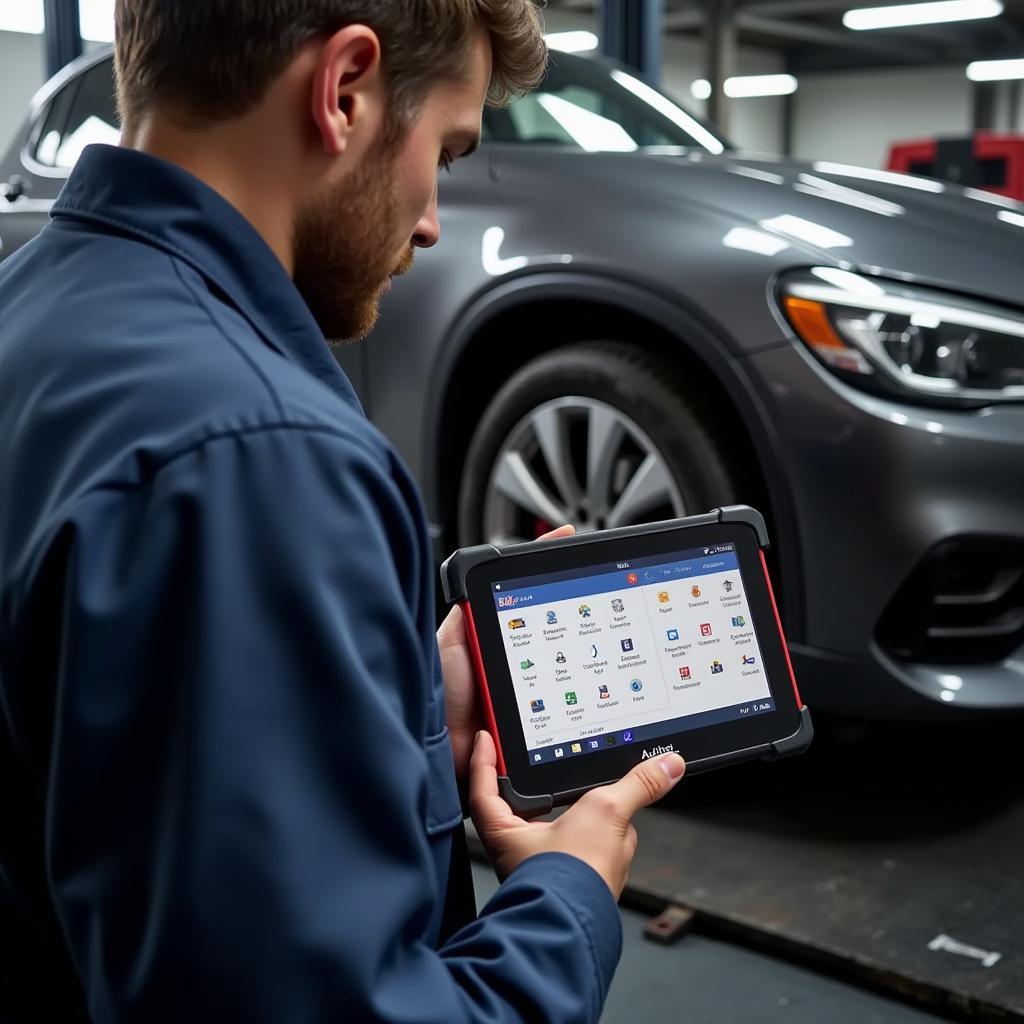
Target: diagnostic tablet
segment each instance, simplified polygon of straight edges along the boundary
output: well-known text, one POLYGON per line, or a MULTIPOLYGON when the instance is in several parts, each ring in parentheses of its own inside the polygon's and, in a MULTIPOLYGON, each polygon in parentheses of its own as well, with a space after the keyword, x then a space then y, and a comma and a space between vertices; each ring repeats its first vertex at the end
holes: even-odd
POLYGON ((756 758, 772 758, 804 751, 813 737, 810 716, 798 693, 763 553, 768 544, 763 516, 746 506, 733 506, 699 516, 558 540, 501 547, 486 545, 458 550, 441 568, 446 600, 461 602, 489 729, 496 744, 500 790, 517 814, 529 818, 576 799, 590 788, 617 780, 641 760, 674 750, 684 756, 690 773, 756 758))

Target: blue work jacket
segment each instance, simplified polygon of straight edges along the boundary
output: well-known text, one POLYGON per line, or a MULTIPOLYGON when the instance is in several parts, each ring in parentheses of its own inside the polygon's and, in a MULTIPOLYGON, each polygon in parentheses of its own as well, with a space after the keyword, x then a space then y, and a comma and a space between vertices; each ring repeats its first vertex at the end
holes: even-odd
POLYGON ((128 149, 87 149, 39 237, 0 266, 0 950, 0 1020, 119 1024, 381 1022, 595 1021, 622 944, 618 912, 607 886, 583 861, 548 853, 523 862, 479 915, 455 905, 468 886, 467 867, 452 860, 462 825, 438 665, 431 549, 417 488, 389 443, 370 423, 290 278, 256 231, 226 200, 178 167, 128 149))

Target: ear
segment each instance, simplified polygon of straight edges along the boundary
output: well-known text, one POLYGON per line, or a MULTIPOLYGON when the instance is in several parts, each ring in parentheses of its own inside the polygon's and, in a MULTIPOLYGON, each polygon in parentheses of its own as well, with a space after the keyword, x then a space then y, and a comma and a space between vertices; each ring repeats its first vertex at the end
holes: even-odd
POLYGON ((321 139, 325 155, 332 157, 344 154, 356 137, 368 139, 375 136, 382 122, 385 110, 380 40, 373 30, 363 25, 349 25, 331 36, 324 45, 315 67, 312 94, 312 114, 321 139))

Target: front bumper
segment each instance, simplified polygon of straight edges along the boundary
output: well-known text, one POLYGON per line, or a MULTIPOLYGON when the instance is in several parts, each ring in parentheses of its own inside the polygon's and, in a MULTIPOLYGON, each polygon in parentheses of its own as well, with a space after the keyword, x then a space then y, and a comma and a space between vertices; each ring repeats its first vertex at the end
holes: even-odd
POLYGON ((891 401, 862 393, 840 382, 793 342, 746 359, 748 373, 766 404, 791 489, 801 547, 804 623, 792 646, 800 684, 810 707, 871 717, 946 718, 957 712, 1024 711, 1024 643, 988 661, 971 660, 972 655, 921 657, 886 649, 887 632, 879 629, 884 613, 936 546, 964 538, 1024 546, 1024 405, 1007 405, 972 411, 931 408, 891 401))

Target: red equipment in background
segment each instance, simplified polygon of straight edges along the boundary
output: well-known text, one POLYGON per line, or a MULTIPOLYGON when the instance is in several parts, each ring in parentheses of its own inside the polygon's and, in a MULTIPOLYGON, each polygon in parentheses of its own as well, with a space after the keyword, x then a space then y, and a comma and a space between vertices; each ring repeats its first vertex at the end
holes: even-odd
POLYGON ((890 149, 888 169, 895 171, 950 181, 1015 199, 1024 201, 1024 136, 980 132, 966 138, 919 140, 894 143, 890 149))

